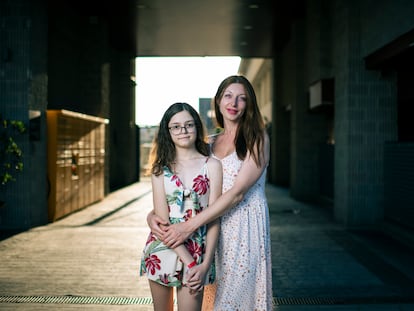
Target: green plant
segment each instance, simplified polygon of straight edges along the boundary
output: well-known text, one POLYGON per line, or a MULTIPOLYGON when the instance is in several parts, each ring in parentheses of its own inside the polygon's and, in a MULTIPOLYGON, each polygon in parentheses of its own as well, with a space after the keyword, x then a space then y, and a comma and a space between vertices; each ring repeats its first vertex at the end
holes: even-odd
POLYGON ((22 160, 23 154, 22 150, 15 140, 15 136, 23 134, 26 130, 26 128, 23 122, 18 120, 10 120, 4 119, 1 114, 0 117, 0 182, 3 186, 7 184, 11 181, 16 181, 15 175, 23 170, 23 164, 22 160))

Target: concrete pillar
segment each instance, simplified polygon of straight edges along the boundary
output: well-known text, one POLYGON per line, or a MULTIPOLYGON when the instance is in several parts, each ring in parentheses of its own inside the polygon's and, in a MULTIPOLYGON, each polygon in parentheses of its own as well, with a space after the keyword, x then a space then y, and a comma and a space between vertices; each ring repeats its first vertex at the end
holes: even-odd
POLYGON ((306 28, 303 21, 297 21, 292 28, 293 58, 292 62, 293 66, 291 69, 294 73, 294 80, 292 92, 291 109, 291 165, 290 178, 291 194, 294 198, 306 201, 314 201, 318 199, 319 193, 319 145, 325 138, 321 126, 321 122, 323 116, 312 113, 309 108, 308 93, 308 85, 305 81, 306 74, 305 35, 306 28))
POLYGON ((5 202, 5 206, 0 209, 0 230, 7 230, 18 231, 47 223, 47 198, 46 141, 45 113, 47 102, 47 89, 48 85, 47 70, 47 35, 48 31, 47 18, 47 5, 45 1, 18 0, 20 1, 0 1, 0 95, 1 99, 0 112, 5 119, 11 119, 23 121, 27 130, 25 134, 15 136, 14 138, 23 152, 23 171, 15 175, 17 181, 8 183, 6 186, 0 185, 0 200, 5 202))
POLYGON ((109 186, 111 191, 127 185, 139 180, 139 163, 138 154, 139 150, 137 126, 135 124, 135 84, 131 79, 135 74, 135 56, 127 52, 116 50, 112 50, 111 63, 112 67, 111 72, 111 109, 110 111, 111 117, 109 126, 110 130, 110 144, 109 148, 110 156, 110 184, 109 186))
POLYGON ((332 11, 333 18, 336 22, 333 29, 334 37, 334 43, 333 56, 336 82, 335 125, 335 218, 349 227, 364 227, 373 225, 382 220, 383 216, 384 168, 384 141, 394 138, 392 133, 396 133, 396 90, 393 76, 383 76, 378 72, 367 72, 361 52, 361 40, 357 37, 361 34, 359 5, 348 5, 344 2, 338 1, 332 11))
POLYGON ((284 87, 283 64, 281 55, 276 55, 274 62, 273 96, 274 100, 272 108, 272 121, 270 133, 271 153, 271 162, 269 174, 269 182, 278 185, 288 187, 290 183, 290 109, 288 106, 288 101, 283 101, 284 87))

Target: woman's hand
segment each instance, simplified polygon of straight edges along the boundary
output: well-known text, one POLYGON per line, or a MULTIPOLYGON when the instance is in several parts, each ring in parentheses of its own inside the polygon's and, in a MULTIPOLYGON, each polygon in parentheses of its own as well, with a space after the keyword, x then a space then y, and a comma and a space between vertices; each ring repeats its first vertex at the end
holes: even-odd
POLYGON ((183 222, 171 225, 165 228, 165 229, 162 233, 163 238, 162 240, 165 245, 171 248, 174 248, 183 243, 191 236, 192 232, 188 227, 188 220, 187 222, 183 222))
POLYGON ((147 223, 150 228, 152 233, 159 239, 162 241, 164 240, 165 231, 164 230, 165 226, 168 226, 169 224, 168 222, 164 220, 160 217, 155 214, 152 210, 147 216, 147 223))

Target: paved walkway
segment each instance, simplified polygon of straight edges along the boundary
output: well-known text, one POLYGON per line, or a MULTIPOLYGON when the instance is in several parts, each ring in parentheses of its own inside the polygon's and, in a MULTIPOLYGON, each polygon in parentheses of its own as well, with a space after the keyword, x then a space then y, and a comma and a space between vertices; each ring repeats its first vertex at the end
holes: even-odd
MULTIPOLYGON (((146 279, 138 277, 138 264, 141 250, 147 237, 146 215, 151 208, 152 200, 149 181, 142 181, 108 195, 104 200, 54 223, 27 231, 13 236, 0 242, 0 310, 144 310, 152 310, 149 290, 146 279)), ((315 207, 292 200, 287 190, 268 185, 267 192, 271 214, 272 253, 273 267, 273 285, 277 310, 308 311, 312 310, 375 311, 414 310, 414 254, 381 236, 348 232, 331 220, 329 208, 315 207)))

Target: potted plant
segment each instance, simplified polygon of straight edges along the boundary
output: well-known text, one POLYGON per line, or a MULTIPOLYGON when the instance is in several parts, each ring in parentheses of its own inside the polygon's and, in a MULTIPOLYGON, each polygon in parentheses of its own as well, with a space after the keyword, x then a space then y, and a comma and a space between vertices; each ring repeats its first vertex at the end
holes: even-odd
MULTIPOLYGON (((23 170, 23 161, 22 163, 23 154, 22 150, 19 145, 16 141, 16 135, 21 135, 27 130, 23 122, 18 120, 12 120, 4 119, 0 113, 0 187, 4 187, 9 183, 16 180, 16 175, 23 170)), ((5 203, 0 201, 0 207, 5 203)))

